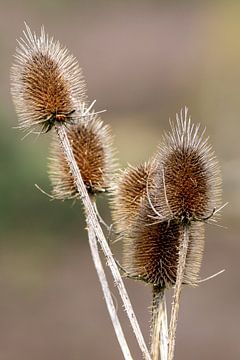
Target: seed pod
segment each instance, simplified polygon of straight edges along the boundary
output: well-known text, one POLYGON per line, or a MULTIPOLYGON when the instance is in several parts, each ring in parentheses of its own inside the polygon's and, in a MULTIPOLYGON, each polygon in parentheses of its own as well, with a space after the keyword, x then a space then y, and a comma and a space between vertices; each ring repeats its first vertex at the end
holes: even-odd
MULTIPOLYGON (((67 128, 67 134, 72 147, 73 153, 85 184, 89 193, 94 194, 104 191, 111 187, 112 175, 114 169, 112 143, 112 137, 110 133, 110 129, 108 125, 104 125, 97 114, 91 114, 78 121, 78 123, 67 128)), ((76 186, 63 152, 58 141, 54 138, 51 148, 51 155, 49 161, 49 174, 53 187, 53 197, 60 199, 75 198, 79 196, 76 186)))
MULTIPOLYGON (((154 166, 150 161, 135 168, 130 166, 124 171, 118 180, 114 196, 113 205, 113 217, 119 237, 123 239, 123 267, 131 277, 143 280, 155 286, 166 287, 170 287, 175 284, 178 259, 178 252, 179 246, 183 233, 183 225, 175 220, 163 221, 155 216, 154 205, 157 201, 151 196, 154 192, 155 178, 158 175, 154 166)), ((201 263, 204 245, 204 225, 201 223, 194 223, 190 232, 190 241, 187 258, 187 262, 184 280, 185 284, 192 285, 196 284, 201 263)))
POLYGON ((115 224, 117 232, 121 233, 124 232, 139 215, 139 211, 141 204, 147 193, 147 184, 151 182, 150 175, 151 163, 147 162, 136 167, 130 166, 120 173, 117 178, 115 190, 113 194, 112 207, 112 212, 113 220, 115 224))
MULTIPOLYGON (((183 234, 183 225, 175 220, 165 221, 161 222, 156 220, 156 216, 149 203, 147 197, 141 207, 139 212, 139 216, 124 233, 123 240, 124 247, 123 250, 123 266, 130 276, 141 279, 155 286, 162 288, 168 288, 174 285, 176 280, 178 260, 179 256, 179 247, 183 234)), ((204 223, 196 222, 191 225, 189 246, 187 254, 187 260, 184 277, 184 283, 188 285, 195 285, 197 281, 203 254, 204 242, 204 223)))
POLYGON ((11 70, 11 90, 17 113, 19 117, 19 126, 22 130, 35 129, 38 124, 43 131, 49 131, 54 124, 58 122, 62 123, 71 121, 74 117, 77 109, 78 103, 86 100, 85 89, 85 83, 83 79, 82 72, 76 59, 69 53, 67 49, 61 46, 59 42, 55 42, 53 38, 46 35, 42 26, 40 38, 36 34, 31 32, 30 28, 26 25, 26 31, 24 31, 24 36, 18 43, 19 47, 16 49, 15 62, 11 70))
POLYGON ((176 125, 171 124, 171 131, 164 136, 155 159, 155 163, 157 168, 154 186, 155 190, 154 198, 157 212, 161 215, 163 219, 175 218, 182 222, 188 222, 192 220, 204 220, 213 214, 214 210, 220 206, 221 200, 221 180, 219 166, 211 147, 208 143, 208 139, 203 140, 204 132, 199 133, 199 127, 191 123, 191 120, 187 113, 187 107, 177 118, 176 125))
POLYGON ((187 115, 187 109, 177 117, 177 124, 172 126, 172 131, 165 135, 157 153, 150 165, 133 169, 129 169, 124 172, 118 183, 114 205, 114 218, 119 235, 123 240, 123 266, 132 278, 139 278, 156 286, 169 287, 175 284, 176 279, 180 244, 183 238, 184 229, 186 224, 190 225, 189 230, 189 241, 183 283, 191 285, 196 284, 201 264, 204 246, 204 220, 213 214, 213 210, 220 205, 221 191, 221 181, 219 168, 215 157, 207 140, 203 140, 203 133, 199 134, 199 126, 193 125, 187 115))

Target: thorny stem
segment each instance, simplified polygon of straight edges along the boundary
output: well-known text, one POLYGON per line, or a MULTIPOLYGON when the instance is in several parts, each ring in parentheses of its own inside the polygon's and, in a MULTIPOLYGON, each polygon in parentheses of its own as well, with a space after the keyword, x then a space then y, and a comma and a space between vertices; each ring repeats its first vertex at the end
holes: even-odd
POLYGON ((124 335, 120 322, 118 318, 116 309, 114 305, 109 287, 99 254, 96 236, 90 224, 88 227, 88 235, 89 243, 93 260, 98 276, 101 285, 105 300, 111 319, 118 341, 124 356, 124 360, 133 360, 124 335))
POLYGON ((74 178, 80 197, 82 200, 85 209, 86 217, 87 224, 93 229, 103 251, 106 258, 116 285, 123 302, 124 306, 138 343, 143 355, 146 360, 151 360, 148 350, 146 345, 133 309, 127 292, 119 271, 113 256, 98 220, 92 204, 85 186, 79 169, 75 160, 71 146, 64 125, 60 124, 56 124, 55 128, 61 144, 66 158, 72 174, 74 178))
POLYGON ((174 288, 173 303, 172 302, 171 316, 169 330, 169 339, 168 356, 168 360, 173 360, 174 356, 175 345, 176 331, 178 318, 180 298, 181 291, 185 268, 187 252, 188 251, 189 235, 189 225, 185 225, 183 231, 183 239, 180 245, 179 252, 179 258, 177 270, 177 274, 176 283, 174 288))
POLYGON ((164 289, 160 289, 159 287, 153 287, 153 292, 152 315, 152 324, 151 347, 151 352, 152 360, 159 360, 159 351, 161 355, 161 360, 167 360, 168 352, 168 330, 167 315, 166 302, 165 293, 164 289))

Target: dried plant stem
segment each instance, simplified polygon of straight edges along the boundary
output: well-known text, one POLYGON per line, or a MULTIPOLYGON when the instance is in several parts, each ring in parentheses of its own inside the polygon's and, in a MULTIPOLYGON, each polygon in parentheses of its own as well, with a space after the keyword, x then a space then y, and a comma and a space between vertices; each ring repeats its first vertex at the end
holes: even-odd
POLYGON ((153 294, 152 317, 152 329, 151 346, 151 350, 152 360, 159 360, 159 351, 161 355, 161 360, 167 360, 168 352, 168 331, 167 314, 166 301, 164 289, 157 287, 153 287, 153 294))
POLYGON ((167 313, 166 298, 165 293, 163 293, 163 297, 161 302, 160 305, 159 313, 161 314, 161 318, 160 323, 161 323, 160 342, 160 348, 161 360, 167 360, 168 354, 168 328, 167 313))
POLYGON ((185 224, 183 234, 183 238, 180 245, 179 252, 179 259, 178 263, 176 283, 174 288, 173 303, 172 302, 171 316, 169 330, 169 339, 168 356, 168 360, 173 360, 174 356, 175 344, 176 332, 177 324, 179 309, 180 297, 185 268, 187 252, 188 248, 189 238, 189 226, 185 224))
POLYGON ((75 160, 69 140, 67 136, 66 130, 64 126, 58 123, 55 127, 57 133, 65 155, 69 165, 70 169, 75 181, 77 188, 83 203, 86 215, 86 220, 89 227, 93 229, 102 249, 107 260, 107 263, 111 271, 116 285, 123 302, 126 311, 131 324, 138 343, 143 355, 146 360, 151 360, 147 347, 142 334, 137 320, 124 284, 121 276, 107 241, 104 235, 101 227, 98 221, 94 208, 87 191, 82 178, 78 167, 75 160))
POLYGON ((101 285, 105 300, 111 319, 118 341, 125 359, 128 360, 133 360, 122 329, 120 322, 118 318, 116 309, 114 305, 113 301, 109 287, 99 254, 96 236, 93 229, 89 225, 88 229, 88 233, 89 243, 93 260, 98 276, 101 285))

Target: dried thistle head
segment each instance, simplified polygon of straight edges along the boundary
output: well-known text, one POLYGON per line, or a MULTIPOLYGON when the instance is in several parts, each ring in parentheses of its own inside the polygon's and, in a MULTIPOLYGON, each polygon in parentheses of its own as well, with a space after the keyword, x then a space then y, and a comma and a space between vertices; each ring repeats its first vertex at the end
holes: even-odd
MULTIPOLYGON (((112 142, 112 138, 109 126, 103 124, 97 114, 91 114, 79 120, 78 123, 67 128, 67 135, 71 144, 74 156, 81 173, 84 182, 89 193, 94 194, 104 191, 111 187, 112 174, 114 169, 112 142)), ((51 148, 51 155, 49 161, 49 174, 53 187, 53 197, 60 199, 75 198, 79 196, 76 186, 63 152, 59 143, 54 136, 51 148)))
POLYGON ((176 126, 172 126, 172 131, 164 136, 162 143, 154 159, 143 174, 140 168, 127 170, 119 180, 114 202, 114 218, 119 235, 123 240, 123 265, 130 276, 141 279, 156 286, 163 287, 170 287, 174 285, 176 280, 179 257, 179 249, 184 233, 185 225, 189 224, 189 244, 187 252, 183 283, 194 286, 197 282, 204 248, 204 222, 220 204, 221 198, 221 181, 219 167, 213 152, 207 140, 203 139, 204 132, 199 134, 199 127, 192 124, 186 109, 177 118, 176 126), (135 185, 141 183, 141 187, 135 185))
MULTIPOLYGON (((155 204, 154 192, 154 188, 156 173, 155 163, 149 162, 137 167, 128 167, 118 179, 114 195, 113 206, 113 219, 119 236, 123 241, 123 267, 131 277, 140 279, 155 286, 166 287, 170 287, 175 284, 178 260, 178 252, 179 246, 183 233, 183 225, 174 220, 162 221, 157 218, 153 204, 155 204)), ((184 283, 190 285, 195 285, 197 281, 204 247, 204 225, 201 223, 194 223, 190 231, 190 241, 187 258, 187 262, 184 279, 184 283)))
POLYGON ((139 209, 143 200, 147 193, 147 184, 151 181, 150 177, 151 163, 147 162, 136 167, 130 166, 120 173, 117 178, 115 189, 113 194, 112 207, 112 212, 113 220, 115 224, 117 232, 121 233, 125 229, 129 226, 134 219, 139 216, 139 209))
MULTIPOLYGON (((162 288, 168 288, 173 286, 176 280, 179 255, 179 247, 183 234, 183 225, 174 220, 166 221, 156 221, 154 213, 146 198, 139 211, 139 216, 124 233, 123 240, 123 266, 132 278, 138 278, 155 286, 162 288)), ((189 248, 187 254, 187 259, 184 277, 184 283, 188 285, 196 285, 201 264, 204 246, 204 223, 194 223, 190 230, 189 248)))
POLYGON ((177 118, 176 125, 171 124, 171 131, 165 135, 157 153, 155 160, 158 176, 155 177, 155 200, 157 212, 164 218, 174 218, 184 222, 188 222, 192 220, 203 220, 211 216, 220 205, 221 201, 221 179, 219 167, 217 160, 211 147, 208 142, 208 138, 204 139, 204 131, 199 133, 199 127, 192 124, 191 119, 188 115, 188 111, 186 107, 177 118))
POLYGON ((46 34, 42 26, 40 37, 31 32, 30 28, 26 25, 23 38, 18 41, 18 48, 16 49, 15 62, 11 70, 11 90, 13 99, 19 119, 19 127, 24 130, 35 129, 39 124, 43 131, 48 131, 56 122, 69 122, 74 116, 79 102, 86 100, 85 91, 85 83, 83 79, 82 72, 76 59, 63 47, 51 37, 46 34))

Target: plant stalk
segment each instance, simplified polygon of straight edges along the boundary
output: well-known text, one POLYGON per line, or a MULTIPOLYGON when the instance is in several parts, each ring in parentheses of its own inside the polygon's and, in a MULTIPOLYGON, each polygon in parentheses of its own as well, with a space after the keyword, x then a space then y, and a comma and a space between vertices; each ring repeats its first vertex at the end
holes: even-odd
POLYGON ((183 238, 180 245, 179 250, 179 258, 177 270, 177 274, 176 283, 174 289, 173 300, 171 312, 171 316, 169 330, 169 339, 168 356, 168 360, 173 360, 175 347, 176 332, 178 317, 180 301, 180 295, 181 293, 184 274, 189 240, 189 225, 184 225, 183 232, 183 238))
POLYGON ((101 260, 98 249, 97 241, 96 236, 93 229, 89 225, 88 230, 88 235, 89 243, 93 260, 98 276, 101 285, 105 300, 111 319, 118 341, 125 359, 128 360, 133 360, 122 329, 120 322, 118 318, 116 309, 114 305, 113 301, 109 287, 101 260))
POLYGON ((152 317, 152 325, 151 348, 151 352, 152 360, 159 360, 159 353, 161 356, 161 360, 167 360, 168 352, 168 332, 167 313, 165 293, 164 289, 154 286, 153 289, 152 317))
POLYGON ((73 153, 64 125, 60 124, 56 124, 55 128, 61 144, 67 161, 71 172, 74 178, 75 183, 77 187, 80 197, 83 203, 86 215, 86 220, 88 225, 95 233, 95 235, 100 244, 101 247, 107 260, 107 264, 110 268, 113 278, 123 302, 124 306, 135 335, 143 356, 147 360, 151 360, 149 353, 133 309, 127 292, 118 268, 115 261, 110 248, 100 225, 98 221, 97 216, 92 203, 85 186, 75 159, 73 153))

